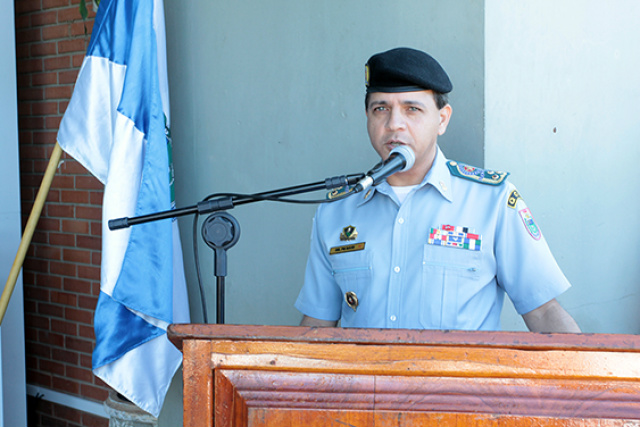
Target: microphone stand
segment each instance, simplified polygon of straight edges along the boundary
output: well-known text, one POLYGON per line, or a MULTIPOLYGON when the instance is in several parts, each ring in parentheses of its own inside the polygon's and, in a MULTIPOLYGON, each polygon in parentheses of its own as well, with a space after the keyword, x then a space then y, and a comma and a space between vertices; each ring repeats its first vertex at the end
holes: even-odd
POLYGON ((356 184, 365 174, 356 175, 340 176, 325 179, 325 181, 289 187, 251 195, 235 195, 215 197, 210 200, 206 199, 194 205, 178 209, 173 209, 135 217, 126 217, 109 220, 108 224, 109 230, 116 230, 150 222, 193 214, 203 214, 212 213, 203 223, 201 233, 206 244, 214 250, 214 275, 216 279, 216 324, 225 324, 224 302, 225 298, 225 278, 227 274, 227 259, 226 252, 238 242, 240 235, 240 225, 236 219, 225 211, 240 205, 267 200, 276 201, 284 197, 297 195, 322 190, 330 190, 356 184))

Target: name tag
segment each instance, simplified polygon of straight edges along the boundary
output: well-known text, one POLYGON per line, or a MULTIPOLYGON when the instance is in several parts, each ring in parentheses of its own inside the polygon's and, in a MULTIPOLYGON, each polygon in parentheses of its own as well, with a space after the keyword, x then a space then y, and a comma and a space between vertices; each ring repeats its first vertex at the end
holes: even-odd
POLYGON ((365 247, 365 243, 363 242, 364 243, 351 244, 334 247, 333 246, 330 250, 330 255, 332 255, 349 252, 359 251, 364 249, 365 247))

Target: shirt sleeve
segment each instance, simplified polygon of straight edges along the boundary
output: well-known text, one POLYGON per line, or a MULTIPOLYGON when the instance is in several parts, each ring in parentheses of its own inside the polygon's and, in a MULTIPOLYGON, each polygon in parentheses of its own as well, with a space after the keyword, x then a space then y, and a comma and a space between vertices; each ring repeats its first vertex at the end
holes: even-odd
POLYGON ((303 314, 313 318, 330 321, 338 321, 341 316, 342 294, 340 289, 334 279, 331 265, 328 259, 328 254, 320 237, 321 233, 319 231, 322 206, 320 206, 313 221, 310 250, 306 268, 304 284, 294 305, 303 314))
POLYGON ((498 223, 496 232, 495 249, 497 264, 497 276, 498 284, 506 291, 520 315, 525 314, 537 308, 561 294, 569 288, 570 284, 562 272, 550 250, 546 241, 530 210, 520 196, 513 184, 507 182, 504 200, 499 207, 498 223))

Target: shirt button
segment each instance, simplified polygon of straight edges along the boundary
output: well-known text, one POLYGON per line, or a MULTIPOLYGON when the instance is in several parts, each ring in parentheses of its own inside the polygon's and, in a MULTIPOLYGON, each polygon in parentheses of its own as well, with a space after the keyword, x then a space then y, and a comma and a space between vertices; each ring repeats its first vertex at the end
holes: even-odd
POLYGON ((403 219, 405 218, 399 218, 398 221, 399 224, 403 224, 405 220, 403 219))
POLYGON ((401 267, 397 266, 394 268, 394 272, 398 273, 400 272, 400 268, 401 267))
POLYGON ((397 319, 395 315, 391 315, 393 316, 390 316, 390 320, 395 322, 397 319))

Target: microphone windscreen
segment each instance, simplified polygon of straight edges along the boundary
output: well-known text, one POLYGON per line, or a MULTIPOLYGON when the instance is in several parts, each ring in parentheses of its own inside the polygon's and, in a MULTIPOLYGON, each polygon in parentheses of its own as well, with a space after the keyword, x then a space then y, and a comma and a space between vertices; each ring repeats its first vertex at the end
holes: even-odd
POLYGON ((390 157, 395 153, 402 156, 405 159, 406 163, 401 172, 407 171, 412 168, 415 162, 415 155, 412 149, 407 146, 403 145, 399 145, 392 149, 390 153, 390 157))

